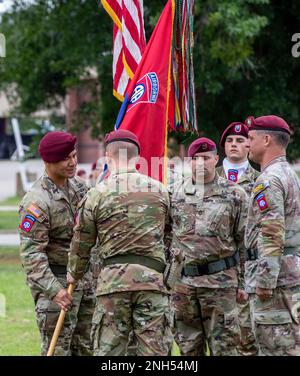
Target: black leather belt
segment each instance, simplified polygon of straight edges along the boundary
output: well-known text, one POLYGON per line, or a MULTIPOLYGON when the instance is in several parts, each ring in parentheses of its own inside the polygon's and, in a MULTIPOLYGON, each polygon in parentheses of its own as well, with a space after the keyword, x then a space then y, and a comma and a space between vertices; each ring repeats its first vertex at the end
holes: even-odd
POLYGON ((54 275, 64 275, 62 274, 66 275, 67 273, 67 267, 63 265, 56 265, 50 264, 49 266, 54 275))
POLYGON ((217 261, 206 263, 208 264, 188 264, 184 266, 182 273, 183 276, 193 276, 191 277, 197 276, 208 275, 217 273, 224 270, 227 270, 239 264, 239 255, 237 251, 233 256, 230 256, 217 261))

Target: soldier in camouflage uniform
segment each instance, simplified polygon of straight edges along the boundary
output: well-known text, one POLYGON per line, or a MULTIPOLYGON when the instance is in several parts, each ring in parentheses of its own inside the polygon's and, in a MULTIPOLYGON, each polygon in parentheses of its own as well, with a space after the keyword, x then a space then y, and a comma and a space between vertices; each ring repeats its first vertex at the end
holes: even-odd
MULTIPOLYGON (((251 166, 248 160, 249 145, 248 136, 248 127, 242 123, 238 122, 233 122, 224 131, 221 137, 220 146, 224 149, 226 157, 223 161, 222 166, 218 167, 217 171, 220 176, 237 183, 242 187, 250 197, 252 189, 259 174, 260 173, 251 166)), ((256 344, 254 335, 252 331, 250 316, 250 312, 249 299, 245 303, 238 303, 240 327, 241 329, 241 342, 238 348, 239 354, 243 356, 256 356, 258 353, 258 348, 256 344)))
POLYGON ((95 301, 93 291, 91 287, 91 274, 87 273, 82 281, 76 288, 72 298, 67 292, 66 269, 70 244, 73 233, 75 211, 79 202, 84 196, 86 192, 86 186, 80 178, 74 178, 77 162, 75 146, 76 138, 70 134, 62 132, 50 132, 41 140, 39 148, 41 156, 45 162, 45 174, 35 182, 30 191, 24 197, 19 208, 20 218, 21 258, 27 277, 27 281, 34 299, 37 321, 41 336, 41 353, 46 356, 61 309, 68 310, 63 329, 59 338, 54 355, 92 355, 90 339, 91 324, 95 301))
POLYGON ((178 248, 183 250, 185 255, 185 264, 181 279, 176 285, 172 300, 175 307, 176 329, 176 341, 180 348, 182 355, 203 355, 205 351, 205 341, 209 346, 211 355, 237 355, 237 347, 240 341, 240 331, 238 319, 237 300, 242 300, 246 295, 242 289, 243 283, 239 267, 240 263, 240 257, 244 250, 244 233, 246 212, 247 196, 244 190, 236 184, 218 176, 215 171, 218 158, 215 143, 204 137, 192 142, 187 156, 192 157, 192 176, 185 179, 182 184, 175 186, 171 201, 174 237, 172 244, 172 252, 178 248))
POLYGON ((291 132, 287 123, 281 118, 271 115, 257 118, 249 117, 246 122, 249 126, 250 159, 261 165, 262 173, 258 178, 252 191, 246 228, 246 253, 245 274, 246 290, 250 296, 250 306, 251 316, 254 332, 259 348, 259 355, 275 356, 286 355, 300 355, 300 211, 300 186, 298 177, 286 161, 286 148, 289 142, 291 132))
POLYGON ((229 125, 224 131, 221 137, 220 146, 224 149, 226 157, 223 161, 221 166, 216 169, 219 175, 224 178, 237 183, 245 190, 248 195, 250 195, 255 182, 260 173, 251 166, 248 160, 249 145, 248 136, 248 128, 243 123, 235 122, 229 125))
POLYGON ((69 263, 69 282, 81 279, 90 255, 90 250, 97 243, 102 263, 96 294, 96 307, 93 319, 92 336, 94 355, 108 356, 131 355, 168 355, 172 343, 169 295, 163 280, 163 273, 168 257, 168 250, 170 243, 169 231, 165 229, 168 223, 170 205, 168 193, 164 186, 145 175, 139 174, 135 168, 135 162, 139 152, 139 141, 131 131, 119 130, 111 133, 105 138, 110 176, 95 187, 90 190, 86 198, 81 204, 74 236, 71 245, 71 251, 69 263), (119 151, 127 154, 120 157, 119 151))
POLYGON ((166 176, 167 186, 168 192, 172 192, 175 184, 182 180, 183 178, 191 175, 190 167, 189 163, 185 161, 186 158, 181 159, 180 154, 180 146, 178 142, 174 137, 170 136, 168 143, 168 167, 166 176))

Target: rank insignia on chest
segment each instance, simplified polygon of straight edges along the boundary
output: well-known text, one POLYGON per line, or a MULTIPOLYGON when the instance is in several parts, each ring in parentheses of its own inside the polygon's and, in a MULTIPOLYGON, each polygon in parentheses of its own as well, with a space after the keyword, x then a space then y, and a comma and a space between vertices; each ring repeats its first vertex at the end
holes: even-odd
POLYGON ((31 204, 26 210, 32 214, 35 218, 39 218, 43 213, 39 208, 39 207, 33 204, 31 204))
POLYGON ((269 208, 269 206, 267 200, 265 196, 265 194, 261 194, 257 196, 256 199, 255 199, 258 205, 260 211, 262 212, 269 208))
POLYGON ((228 172, 228 180, 232 181, 233 182, 237 182, 238 180, 238 170, 234 169, 229 169, 228 172))
POLYGON ((22 230, 24 230, 26 232, 30 232, 32 228, 34 223, 36 222, 36 220, 33 216, 29 215, 26 215, 22 222, 20 226, 22 230))

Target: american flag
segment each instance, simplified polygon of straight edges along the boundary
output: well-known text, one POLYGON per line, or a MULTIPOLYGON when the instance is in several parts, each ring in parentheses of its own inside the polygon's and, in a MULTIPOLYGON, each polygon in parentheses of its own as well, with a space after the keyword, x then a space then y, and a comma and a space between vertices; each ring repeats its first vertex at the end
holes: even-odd
POLYGON ((113 94, 121 101, 123 101, 125 92, 129 82, 133 76, 144 52, 146 45, 143 17, 143 0, 101 0, 103 6, 114 21, 113 38, 113 94))

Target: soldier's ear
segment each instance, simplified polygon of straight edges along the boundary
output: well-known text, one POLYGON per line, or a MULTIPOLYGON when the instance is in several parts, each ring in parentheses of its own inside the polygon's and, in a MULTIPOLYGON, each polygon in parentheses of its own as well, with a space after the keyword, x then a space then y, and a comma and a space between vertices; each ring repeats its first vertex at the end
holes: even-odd
POLYGON ((219 154, 215 155, 215 165, 217 165, 219 161, 219 155, 217 155, 219 154))
POLYGON ((265 146, 270 146, 270 145, 272 141, 272 136, 268 134, 264 134, 263 136, 264 138, 264 142, 265 146))

